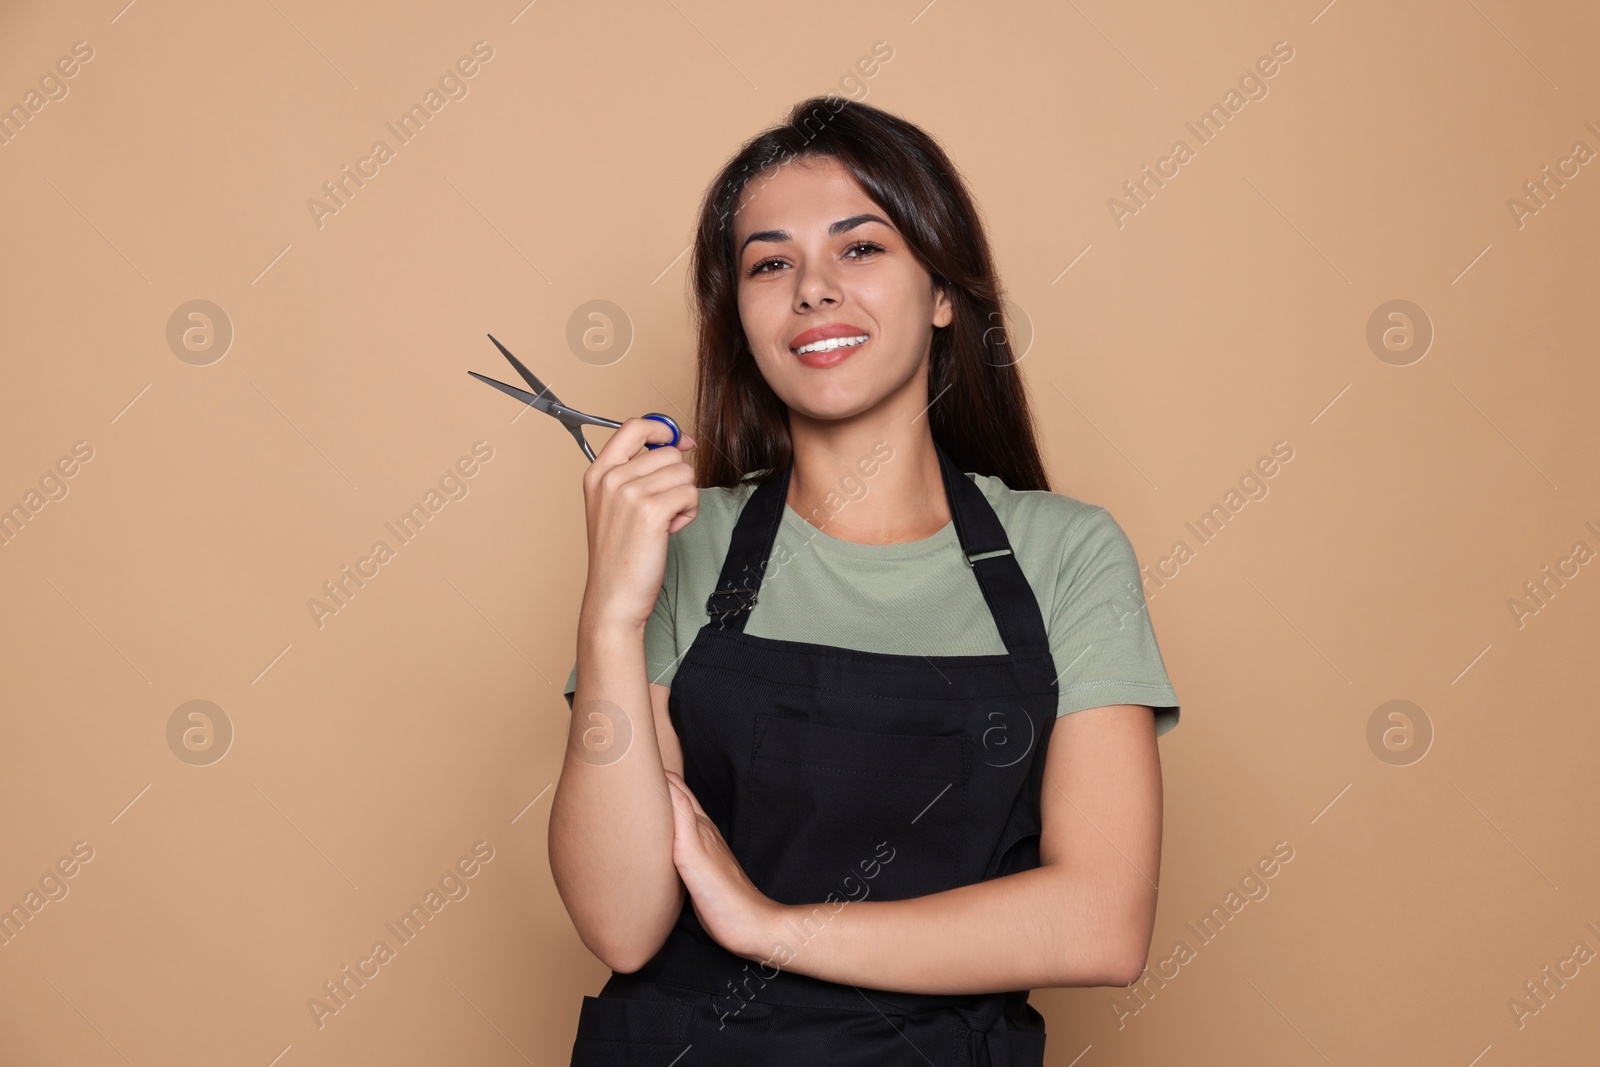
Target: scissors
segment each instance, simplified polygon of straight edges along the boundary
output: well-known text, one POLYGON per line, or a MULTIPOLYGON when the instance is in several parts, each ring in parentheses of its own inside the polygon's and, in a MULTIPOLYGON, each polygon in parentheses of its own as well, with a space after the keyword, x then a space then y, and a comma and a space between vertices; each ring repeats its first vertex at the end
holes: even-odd
MULTIPOLYGON (((490 334, 489 338, 535 391, 534 393, 503 383, 473 371, 467 372, 472 376, 545 413, 556 417, 573 436, 590 462, 597 457, 583 435, 583 426, 588 425, 617 429, 622 425, 618 421, 590 415, 566 406, 502 344, 490 334)), ((672 431, 673 439, 665 444, 646 443, 646 447, 652 449, 676 445, 681 437, 678 424, 668 416, 660 413, 648 413, 641 417, 664 422, 672 431)))

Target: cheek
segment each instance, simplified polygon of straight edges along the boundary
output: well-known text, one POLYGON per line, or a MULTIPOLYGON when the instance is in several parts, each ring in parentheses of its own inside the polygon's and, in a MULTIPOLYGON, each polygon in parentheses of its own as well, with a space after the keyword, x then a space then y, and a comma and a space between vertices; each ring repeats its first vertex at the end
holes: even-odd
POLYGON ((750 348, 757 353, 783 352, 786 337, 783 333, 790 317, 787 299, 776 286, 747 286, 740 289, 737 302, 741 321, 750 348))
POLYGON ((866 309, 869 315, 879 323, 881 328, 891 331, 898 342, 926 327, 931 320, 931 298, 923 299, 916 277, 893 276, 873 279, 858 288, 854 295, 857 305, 866 309))

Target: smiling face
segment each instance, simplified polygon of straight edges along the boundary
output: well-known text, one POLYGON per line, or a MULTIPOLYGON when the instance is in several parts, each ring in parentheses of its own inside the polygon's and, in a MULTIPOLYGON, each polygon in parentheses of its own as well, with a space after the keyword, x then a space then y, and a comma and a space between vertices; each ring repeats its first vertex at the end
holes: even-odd
POLYGON ((747 341, 766 382, 794 414, 820 420, 842 420, 890 403, 916 414, 927 405, 927 363, 934 328, 950 324, 953 310, 946 295, 934 292, 932 277, 905 239, 836 159, 822 157, 797 159, 747 184, 735 215, 734 238, 738 276, 738 306, 747 341))

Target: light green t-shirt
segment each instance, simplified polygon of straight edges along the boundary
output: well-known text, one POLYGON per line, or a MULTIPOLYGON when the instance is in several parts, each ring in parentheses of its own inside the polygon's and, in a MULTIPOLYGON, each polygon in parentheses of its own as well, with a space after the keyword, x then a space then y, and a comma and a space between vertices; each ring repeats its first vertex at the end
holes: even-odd
MULTIPOLYGON (((786 504, 757 603, 746 620, 746 634, 885 653, 937 656, 1001 654, 1007 652, 975 575, 964 558, 953 522, 926 539, 877 546, 840 540, 817 528, 786 504)), ((969 473, 997 514, 1044 618, 1058 677, 1058 716, 1108 704, 1141 704, 1154 708, 1158 737, 1176 726, 1180 711, 1148 616, 1135 550, 1108 510, 1053 491, 1011 491, 999 478, 969 473)), ((669 538, 664 582, 643 637, 649 680, 667 686, 699 630, 709 621, 704 604, 718 581, 738 515, 756 486, 749 481, 733 488, 701 488, 697 518, 669 538)), ((577 681, 575 664, 564 689, 569 708, 577 681)))

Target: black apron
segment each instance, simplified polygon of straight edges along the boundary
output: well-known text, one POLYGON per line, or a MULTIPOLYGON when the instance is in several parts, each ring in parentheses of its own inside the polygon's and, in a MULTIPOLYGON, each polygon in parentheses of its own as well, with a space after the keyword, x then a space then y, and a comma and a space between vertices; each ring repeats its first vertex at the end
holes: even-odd
POLYGON ((758 963, 726 951, 705 932, 688 899, 661 950, 637 972, 614 973, 596 997, 584 996, 571 1063, 576 1067, 623 1065, 953 1065, 1042 1066, 1045 1023, 1024 990, 978 995, 915 994, 823 981, 783 968, 802 964, 809 940, 835 936, 828 919, 851 902, 922 896, 1039 866, 1040 788, 1057 705, 1056 673, 1041 612, 998 518, 979 488, 935 446, 956 532, 1008 653, 933 657, 880 653, 753 636, 744 632, 785 508, 791 468, 756 488, 740 513, 708 615, 674 677, 668 706, 684 753, 684 778, 756 886, 776 902, 816 906, 782 937, 787 950, 758 963))

